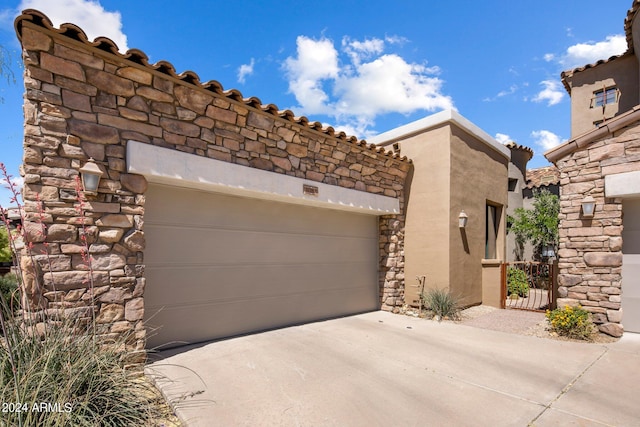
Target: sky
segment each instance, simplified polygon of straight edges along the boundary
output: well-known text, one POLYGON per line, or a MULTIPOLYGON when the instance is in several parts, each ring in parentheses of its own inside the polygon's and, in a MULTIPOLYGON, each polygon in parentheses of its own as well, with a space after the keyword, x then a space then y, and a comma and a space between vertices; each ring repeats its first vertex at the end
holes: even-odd
MULTIPOLYGON (((532 148, 535 154, 529 168, 549 165, 542 153, 570 138, 570 100, 560 80, 559 73, 625 52, 624 19, 633 0, 540 0, 533 2, 506 0, 408 1, 353 1, 347 0, 301 1, 197 0, 177 2, 173 0, 0 0, 0 44, 5 52, 0 91, 0 159, 20 185, 18 170, 22 153, 22 74, 19 45, 12 22, 22 9, 33 8, 46 13, 56 26, 68 21, 81 27, 91 40, 102 35, 114 40, 122 52, 135 47, 146 53, 151 63, 162 60, 171 61, 178 73, 189 70, 198 73, 201 82, 216 80, 226 89, 238 89, 246 98, 257 97, 265 104, 272 104, 364 139, 452 107, 501 143, 512 141, 532 148)), ((6 191, 0 191, 0 205, 7 206, 9 201, 6 191)))

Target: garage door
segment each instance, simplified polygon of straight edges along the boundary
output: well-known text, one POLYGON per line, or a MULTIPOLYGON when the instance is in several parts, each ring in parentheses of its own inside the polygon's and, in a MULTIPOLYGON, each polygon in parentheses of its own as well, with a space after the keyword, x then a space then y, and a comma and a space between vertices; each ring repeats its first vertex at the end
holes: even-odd
POLYGON ((168 186, 152 184, 146 193, 145 232, 147 243, 145 257, 147 285, 145 291, 145 313, 147 325, 151 328, 148 338, 148 347, 181 345, 331 317, 373 310, 379 307, 378 274, 378 229, 376 216, 218 194, 168 186))
POLYGON ((636 332, 640 332, 640 200, 636 199, 623 200, 623 247, 622 290, 623 294, 622 299, 623 317, 622 321, 625 331, 636 332))

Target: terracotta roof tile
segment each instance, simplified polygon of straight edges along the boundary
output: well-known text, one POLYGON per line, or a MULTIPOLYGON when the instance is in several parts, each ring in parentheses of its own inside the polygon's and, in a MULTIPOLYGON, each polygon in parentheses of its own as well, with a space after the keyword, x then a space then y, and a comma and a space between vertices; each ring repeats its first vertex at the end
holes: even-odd
POLYGON ((29 22, 65 37, 81 42, 91 48, 98 49, 122 59, 127 60, 177 79, 183 82, 223 96, 234 101, 241 102, 250 107, 261 110, 266 113, 322 133, 326 135, 358 146, 365 147, 370 150, 401 161, 412 162, 406 156, 402 156, 390 150, 388 151, 374 144, 369 144, 364 140, 360 140, 354 136, 347 136, 343 131, 337 132, 330 126, 324 127, 321 122, 310 122, 308 118, 303 116, 297 117, 289 110, 279 110, 277 106, 273 104, 264 105, 258 97, 244 98, 241 92, 236 89, 224 90, 222 85, 214 80, 201 83, 198 75, 192 71, 185 71, 178 74, 170 62, 162 60, 150 65, 148 61, 148 56, 142 51, 138 49, 130 49, 125 53, 120 53, 116 44, 111 40, 105 37, 98 37, 93 41, 89 41, 85 32, 78 26, 68 23, 63 24, 58 28, 54 27, 49 18, 39 10, 28 9, 15 19, 14 26, 19 39, 22 40, 22 28, 24 22, 29 22))
POLYGON ((554 166, 548 166, 544 167, 526 170, 526 188, 538 188, 542 186, 558 184, 560 180, 559 177, 560 174, 558 169, 554 166))
POLYGON ((512 150, 515 149, 527 152, 529 153, 529 159, 533 158, 534 153, 532 149, 526 146, 517 144, 513 141, 511 141, 504 145, 508 148, 512 150))
POLYGON ((628 48, 629 52, 634 50, 632 34, 632 25, 636 14, 640 8, 640 0, 634 0, 631 7, 628 11, 624 23, 624 27, 628 48))

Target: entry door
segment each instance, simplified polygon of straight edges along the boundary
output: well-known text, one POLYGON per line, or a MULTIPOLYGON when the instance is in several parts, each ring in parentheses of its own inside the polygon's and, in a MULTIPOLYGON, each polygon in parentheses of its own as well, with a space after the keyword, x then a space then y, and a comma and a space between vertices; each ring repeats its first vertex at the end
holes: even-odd
POLYGON ((634 332, 640 332, 640 199, 634 199, 623 201, 623 224, 624 228, 622 233, 623 241, 622 294, 623 322, 625 331, 634 332))

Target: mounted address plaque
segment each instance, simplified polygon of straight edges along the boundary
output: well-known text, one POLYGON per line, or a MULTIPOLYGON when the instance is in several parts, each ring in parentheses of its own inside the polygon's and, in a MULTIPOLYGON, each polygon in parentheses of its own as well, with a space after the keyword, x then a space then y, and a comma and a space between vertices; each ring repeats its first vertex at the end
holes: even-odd
POLYGON ((306 195, 316 196, 317 197, 319 193, 319 190, 317 186, 307 185, 308 184, 303 184, 303 194, 306 195))

